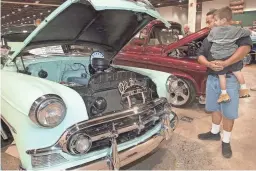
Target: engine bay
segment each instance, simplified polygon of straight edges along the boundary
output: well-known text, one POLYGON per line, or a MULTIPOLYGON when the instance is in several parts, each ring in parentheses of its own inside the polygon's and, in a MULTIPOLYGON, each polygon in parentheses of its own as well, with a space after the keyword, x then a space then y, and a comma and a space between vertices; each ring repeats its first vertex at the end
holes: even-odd
POLYGON ((144 104, 158 97, 155 84, 150 78, 131 71, 115 68, 110 65, 110 61, 106 59, 97 52, 95 52, 90 58, 68 57, 53 57, 50 59, 40 61, 40 59, 35 63, 30 63, 26 60, 26 68, 27 72, 30 75, 57 82, 76 91, 82 98, 87 109, 88 114, 90 118, 98 117, 106 114, 130 108, 139 104, 144 104))
POLYGON ((107 63, 104 59, 99 58, 92 60, 92 66, 91 71, 94 70, 93 73, 88 82, 88 85, 82 86, 72 86, 71 88, 78 92, 80 94, 84 101, 90 118, 98 117, 106 114, 110 112, 113 112, 131 108, 135 105, 144 104, 158 97, 156 90, 156 86, 151 79, 140 74, 133 72, 121 69, 117 69, 110 66, 107 63))

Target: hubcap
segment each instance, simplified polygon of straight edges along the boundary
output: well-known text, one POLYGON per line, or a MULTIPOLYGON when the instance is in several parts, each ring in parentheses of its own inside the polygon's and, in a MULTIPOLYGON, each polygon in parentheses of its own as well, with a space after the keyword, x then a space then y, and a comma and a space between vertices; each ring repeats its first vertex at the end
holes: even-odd
POLYGON ((188 100, 190 95, 189 87, 188 86, 185 81, 184 81, 181 79, 177 79, 177 80, 173 82, 173 83, 169 85, 170 95, 170 100, 171 104, 178 106, 184 105, 188 100))

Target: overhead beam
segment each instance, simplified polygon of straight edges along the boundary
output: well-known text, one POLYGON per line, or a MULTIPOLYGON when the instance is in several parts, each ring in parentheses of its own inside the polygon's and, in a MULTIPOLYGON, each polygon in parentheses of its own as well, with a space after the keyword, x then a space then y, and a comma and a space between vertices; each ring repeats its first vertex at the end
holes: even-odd
POLYGON ((1 3, 6 4, 12 4, 21 5, 25 5, 40 6, 48 6, 57 7, 61 5, 56 4, 50 4, 36 3, 22 2, 7 1, 1 1, 1 3))

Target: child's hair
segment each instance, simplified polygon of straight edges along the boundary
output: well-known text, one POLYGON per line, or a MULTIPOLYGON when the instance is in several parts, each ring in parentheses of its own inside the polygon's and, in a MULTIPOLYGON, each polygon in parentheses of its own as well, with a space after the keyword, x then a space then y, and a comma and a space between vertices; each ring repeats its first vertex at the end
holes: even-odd
POLYGON ((229 23, 232 19, 232 9, 230 7, 226 6, 226 7, 221 8, 216 11, 215 14, 219 19, 223 19, 226 18, 226 19, 229 23))

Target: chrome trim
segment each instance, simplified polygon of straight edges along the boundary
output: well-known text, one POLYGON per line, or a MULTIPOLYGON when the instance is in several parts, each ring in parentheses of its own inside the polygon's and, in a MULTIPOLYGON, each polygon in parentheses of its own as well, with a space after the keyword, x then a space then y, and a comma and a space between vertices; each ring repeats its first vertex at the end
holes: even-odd
MULTIPOLYGON (((115 113, 106 114, 106 115, 101 117, 81 122, 74 125, 70 127, 65 131, 57 142, 53 145, 49 147, 38 149, 27 150, 26 152, 27 154, 36 156, 37 155, 42 155, 47 154, 56 153, 56 151, 62 151, 66 153, 70 154, 67 148, 68 142, 70 138, 73 135, 86 128, 100 124, 114 121, 120 119, 132 116, 139 116, 139 114, 141 114, 145 112, 149 112, 153 108, 161 104, 166 104, 168 99, 164 98, 159 98, 155 100, 147 103, 147 104, 138 105, 133 107, 133 108, 115 113)), ((132 130, 138 130, 142 129, 142 126, 151 121, 155 121, 156 117, 151 117, 151 118, 145 121, 140 121, 140 122, 130 126, 116 130, 115 126, 113 126, 113 130, 104 134, 102 134, 95 136, 90 136, 92 141, 96 141, 101 139, 111 137, 113 142, 113 135, 128 132, 132 130)), ((156 113, 156 111, 153 113, 156 114, 160 119, 160 115, 165 115, 164 119, 166 123, 164 128, 162 129, 167 129, 166 133, 167 132, 170 132, 168 128, 170 127, 165 119, 169 118, 169 123, 170 121, 170 113, 166 110, 164 110, 160 113, 156 113), (169 113, 164 113, 167 112, 169 113)))
POLYGON ((80 153, 77 154, 73 149, 76 147, 69 146, 69 152, 75 155, 83 155, 89 151, 92 145, 92 142, 91 137, 84 133, 78 133, 80 134, 75 134, 71 136, 70 141, 75 137, 73 136, 78 136, 83 134, 85 136, 88 138, 90 145, 88 149, 84 152, 79 154, 80 153))
POLYGON ((172 75, 168 77, 166 83, 166 89, 169 94, 171 92, 170 87, 171 83, 175 81, 177 81, 178 78, 174 75, 172 75))
POLYGON ((4 120, 3 121, 4 123, 5 121, 5 123, 13 133, 17 134, 17 132, 15 128, 1 115, 0 114, 0 119, 4 120))
POLYGON ((32 105, 29 112, 29 118, 36 124, 42 127, 47 128, 53 128, 59 125, 64 119, 65 118, 67 109, 65 104, 61 97, 57 95, 51 94, 46 94, 48 95, 44 95, 35 100, 35 101, 32 105), (63 105, 65 112, 64 110, 64 115, 60 122, 56 125, 51 125, 53 126, 47 125, 49 126, 43 125, 38 121, 38 115, 37 117, 38 110, 45 101, 47 101, 48 100, 55 100, 59 102, 59 103, 63 105))
POLYGON ((5 140, 9 139, 8 138, 7 134, 3 128, 2 127, 2 123, 1 125, 1 132, 0 130, 1 134, 1 137, 5 140))

